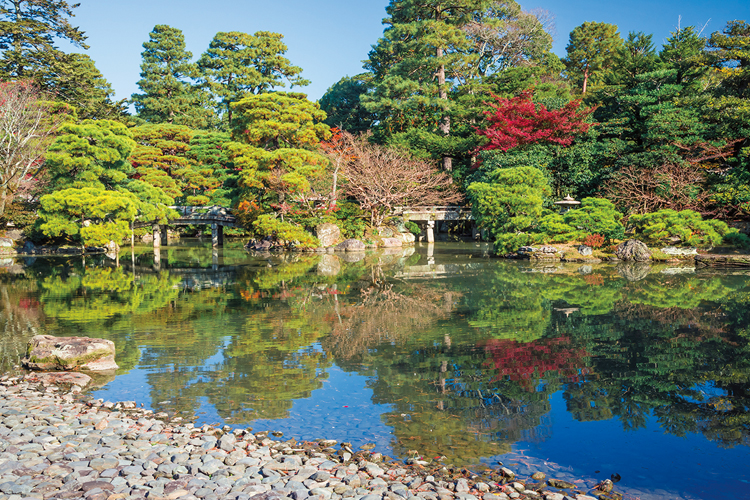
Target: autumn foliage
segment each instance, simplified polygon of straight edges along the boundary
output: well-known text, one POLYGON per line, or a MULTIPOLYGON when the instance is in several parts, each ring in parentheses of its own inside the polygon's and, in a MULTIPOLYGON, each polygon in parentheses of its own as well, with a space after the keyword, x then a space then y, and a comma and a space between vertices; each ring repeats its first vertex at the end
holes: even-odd
POLYGON ((533 90, 526 90, 514 98, 504 99, 493 95, 496 103, 486 103, 494 109, 485 113, 487 125, 483 128, 477 128, 477 133, 487 138, 488 142, 478 150, 489 150, 500 149, 504 152, 520 146, 542 142, 548 142, 566 146, 570 145, 576 136, 586 132, 594 124, 586 121, 595 109, 591 108, 581 108, 581 100, 571 101, 558 110, 548 110, 545 105, 533 103, 533 90))

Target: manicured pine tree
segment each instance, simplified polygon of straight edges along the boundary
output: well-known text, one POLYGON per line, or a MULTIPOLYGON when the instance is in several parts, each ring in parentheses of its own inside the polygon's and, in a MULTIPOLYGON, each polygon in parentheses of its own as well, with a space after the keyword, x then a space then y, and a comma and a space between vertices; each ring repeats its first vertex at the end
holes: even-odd
POLYGON ((192 54, 185 49, 185 41, 181 30, 165 25, 156 25, 149 36, 149 40, 143 44, 141 71, 141 80, 137 83, 143 93, 133 95, 132 100, 139 116, 148 122, 155 123, 166 123, 199 128, 206 127, 210 120, 211 111, 206 108, 206 95, 191 81, 198 77, 198 69, 195 63, 191 62, 192 54))

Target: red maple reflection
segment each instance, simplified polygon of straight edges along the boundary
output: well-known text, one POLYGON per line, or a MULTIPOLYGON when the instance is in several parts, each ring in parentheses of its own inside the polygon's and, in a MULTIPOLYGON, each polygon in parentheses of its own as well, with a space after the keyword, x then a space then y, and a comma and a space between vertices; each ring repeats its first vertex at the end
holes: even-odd
POLYGON ((484 342, 483 346, 491 357, 486 363, 494 365, 498 372, 493 381, 508 379, 519 383, 526 391, 533 391, 539 378, 545 377, 552 373, 556 373, 557 377, 573 382, 579 382, 580 376, 588 373, 585 360, 588 354, 584 349, 575 349, 570 346, 571 341, 569 337, 564 336, 552 339, 541 339, 526 343, 509 340, 490 339, 484 342))

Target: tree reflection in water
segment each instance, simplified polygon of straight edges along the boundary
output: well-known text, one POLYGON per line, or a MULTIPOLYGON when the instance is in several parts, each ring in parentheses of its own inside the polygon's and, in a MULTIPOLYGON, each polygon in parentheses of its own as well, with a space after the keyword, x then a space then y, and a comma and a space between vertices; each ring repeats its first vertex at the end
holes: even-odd
POLYGON ((603 266, 590 271, 562 266, 535 268, 526 264, 492 261, 460 265, 437 280, 424 276, 431 268, 418 256, 373 254, 350 264, 335 256, 309 255, 268 255, 249 258, 242 252, 223 256, 223 268, 197 250, 165 255, 161 272, 146 272, 138 257, 135 271, 72 260, 49 268, 37 263, 24 274, 0 280, 0 316, 5 327, 2 364, 7 368, 17 361, 17 346, 35 332, 106 337, 115 341, 122 376, 135 369, 144 371, 153 407, 190 414, 209 404, 221 418, 236 425, 288 417, 295 400, 311 397, 323 384, 333 363, 346 371, 368 376, 373 403, 392 407, 382 418, 393 430, 393 451, 404 458, 412 453, 466 463, 507 452, 513 442, 548 439, 551 395, 561 391, 568 411, 578 422, 618 419, 626 429, 643 428, 652 415, 665 432, 680 435, 699 433, 723 446, 747 445, 750 434, 750 287, 748 277, 725 274, 665 274, 655 265, 643 279, 628 282, 615 268, 603 266), (210 286, 187 286, 186 268, 225 273, 210 286), (409 270, 419 268, 418 278, 410 278, 409 270))

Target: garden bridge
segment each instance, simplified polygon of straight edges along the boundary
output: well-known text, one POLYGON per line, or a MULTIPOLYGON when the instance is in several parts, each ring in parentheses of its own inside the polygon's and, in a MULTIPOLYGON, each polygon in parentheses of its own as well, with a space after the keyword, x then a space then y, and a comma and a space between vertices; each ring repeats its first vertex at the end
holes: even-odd
MULTIPOLYGON (((216 247, 223 246, 223 233, 224 227, 240 227, 236 218, 232 213, 231 209, 219 206, 173 206, 168 207, 178 212, 179 217, 169 221, 169 225, 210 225, 212 229, 212 246, 216 247)), ((395 216, 402 216, 405 221, 421 222, 425 224, 428 243, 434 241, 435 223, 439 221, 467 221, 473 219, 470 207, 462 206, 406 206, 402 207, 395 207, 391 214, 395 216)), ((153 226, 153 243, 155 247, 160 246, 162 241, 167 242, 167 225, 155 223, 136 223, 134 227, 145 227, 149 225, 153 226)))

